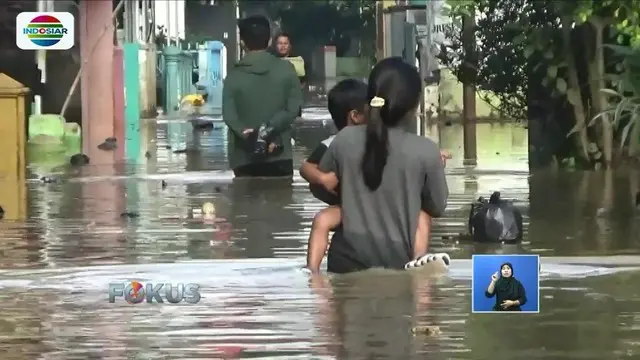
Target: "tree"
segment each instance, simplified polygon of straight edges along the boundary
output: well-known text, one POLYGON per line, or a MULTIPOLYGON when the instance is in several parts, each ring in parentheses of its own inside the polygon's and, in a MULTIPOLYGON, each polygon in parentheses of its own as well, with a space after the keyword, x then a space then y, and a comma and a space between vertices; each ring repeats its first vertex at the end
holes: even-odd
POLYGON ((439 57, 442 63, 451 69, 461 82, 466 83, 470 80, 464 74, 463 61, 465 54, 460 30, 463 16, 473 16, 478 13, 484 16, 476 16, 476 28, 477 50, 479 63, 475 66, 477 73, 475 77, 479 89, 493 92, 499 98, 499 112, 506 117, 518 120, 526 120, 526 88, 527 84, 526 67, 527 62, 523 54, 524 45, 513 41, 521 33, 518 27, 512 26, 519 20, 520 12, 527 0, 469 1, 462 1, 454 0, 448 2, 449 14, 454 22, 454 26, 447 29, 446 37, 451 40, 451 44, 441 51, 439 57), (505 64, 509 67, 508 73, 504 73, 505 64))
MULTIPOLYGON (((614 118, 610 117, 610 97, 602 90, 620 83, 621 59, 614 54, 605 51, 605 44, 619 43, 629 47, 640 47, 640 2, 625 0, 604 0, 600 1, 582 0, 567 2, 544 0, 492 0, 470 1, 451 1, 451 15, 458 20, 465 15, 480 13, 476 34, 478 39, 481 62, 478 68, 477 86, 481 89, 490 90, 500 96, 502 113, 523 120, 527 105, 532 105, 531 99, 523 95, 532 90, 538 83, 548 90, 552 98, 563 103, 571 109, 572 129, 566 129, 566 135, 573 140, 573 151, 570 157, 580 163, 586 165, 599 163, 605 166, 612 165, 614 144, 621 140, 614 118), (602 121, 596 122, 588 120, 596 117, 602 121)), ((454 37, 447 63, 459 68, 459 63, 452 60, 465 56, 459 37, 454 37)))

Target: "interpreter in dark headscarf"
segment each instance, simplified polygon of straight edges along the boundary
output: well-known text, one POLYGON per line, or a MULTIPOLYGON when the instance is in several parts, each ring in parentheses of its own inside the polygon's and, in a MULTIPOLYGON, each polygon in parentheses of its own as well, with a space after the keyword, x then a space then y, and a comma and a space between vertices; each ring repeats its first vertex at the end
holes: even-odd
POLYGON ((522 311, 521 306, 523 306, 527 301, 525 289, 521 282, 514 277, 514 270, 512 264, 507 261, 500 266, 500 270, 491 276, 491 281, 486 291, 485 295, 489 298, 496 297, 496 303, 492 311, 522 311))

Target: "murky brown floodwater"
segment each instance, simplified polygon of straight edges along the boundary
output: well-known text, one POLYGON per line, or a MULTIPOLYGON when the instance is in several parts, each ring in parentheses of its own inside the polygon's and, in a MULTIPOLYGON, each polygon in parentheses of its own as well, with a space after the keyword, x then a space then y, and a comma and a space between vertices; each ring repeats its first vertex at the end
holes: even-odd
MULTIPOLYGON (((297 176, 292 183, 278 180, 230 181, 221 174, 219 183, 185 183, 185 179, 170 179, 165 190, 158 181, 133 178, 51 184, 28 182, 29 221, 21 223, 0 222, 0 281, 2 305, 0 312, 0 359, 219 359, 234 358, 331 359, 615 359, 640 357, 640 272, 615 272, 615 265, 640 265, 640 257, 615 258, 608 255, 640 255, 640 219, 633 209, 631 193, 638 190, 638 173, 543 173, 528 177, 526 161, 526 130, 516 126, 478 125, 480 164, 475 172, 460 167, 462 136, 458 126, 441 129, 442 146, 455 154, 448 166, 451 198, 446 217, 436 220, 433 248, 450 253, 454 259, 450 276, 436 280, 407 274, 365 273, 332 279, 329 286, 309 285, 307 277, 297 269, 302 265, 311 218, 323 205, 309 196, 304 183, 297 176), (482 252, 536 252, 546 257, 591 255, 587 266, 556 266, 578 260, 545 259, 540 315, 470 315, 470 254, 482 252), (519 247, 482 247, 460 243, 452 236, 464 231, 468 201, 497 189, 526 210, 528 236, 519 247), (141 281, 195 282, 202 286, 203 299, 196 305, 129 305, 122 301, 107 303, 108 283, 137 279, 141 281), (206 201, 214 202, 223 221, 215 232, 212 225, 179 220, 206 201), (443 333, 438 337, 411 336, 410 328, 426 324, 439 326, 443 333), (119 216, 126 210, 141 216, 126 220, 119 216)), ((171 142, 198 145, 200 151, 176 155, 165 149, 167 124, 160 124, 156 155, 146 163, 125 171, 138 174, 226 169, 223 132, 218 130, 192 138, 190 134, 171 142)), ((319 121, 297 124, 296 160, 302 160, 329 132, 319 121)), ((84 176, 113 176, 113 169, 86 169, 84 176)))

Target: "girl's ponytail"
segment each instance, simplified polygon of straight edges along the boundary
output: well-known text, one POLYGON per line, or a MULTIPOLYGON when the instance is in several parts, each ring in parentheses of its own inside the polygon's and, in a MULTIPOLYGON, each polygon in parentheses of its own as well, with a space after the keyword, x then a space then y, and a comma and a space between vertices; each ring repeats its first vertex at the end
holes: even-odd
POLYGON ((371 191, 375 191, 380 185, 382 181, 383 171, 386 165, 388 154, 388 130, 383 121, 382 117, 382 113, 385 109, 385 99, 378 97, 374 97, 370 102, 366 133, 365 150, 361 166, 365 184, 371 191))

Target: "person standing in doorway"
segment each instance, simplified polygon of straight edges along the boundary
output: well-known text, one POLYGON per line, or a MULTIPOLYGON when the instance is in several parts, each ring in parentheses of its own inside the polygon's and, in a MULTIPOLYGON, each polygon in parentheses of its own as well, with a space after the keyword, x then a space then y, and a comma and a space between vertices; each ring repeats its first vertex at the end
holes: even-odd
POLYGON ((299 79, 301 85, 304 89, 307 83, 307 80, 304 59, 300 56, 293 55, 290 36, 286 33, 281 33, 275 37, 276 43, 274 54, 275 55, 292 63, 293 64, 299 79))
MULTIPOLYGON (((276 44, 273 54, 278 57, 290 62, 294 67, 300 83, 300 87, 304 90, 307 86, 307 79, 304 60, 302 56, 295 56, 292 52, 291 39, 288 34, 283 32, 276 36, 275 40, 276 44)), ((302 107, 299 110, 298 116, 302 117, 302 107)))
POLYGON ((281 177, 293 175, 293 169, 291 135, 291 127, 302 105, 303 98, 296 72, 290 63, 282 61, 267 51, 270 44, 271 33, 269 21, 263 16, 252 16, 239 21, 238 26, 242 45, 245 49, 245 55, 228 73, 223 85, 223 119, 229 130, 229 163, 236 177, 281 177))

